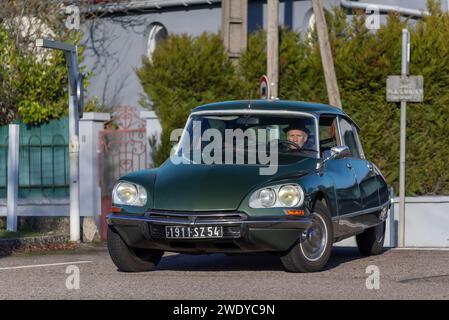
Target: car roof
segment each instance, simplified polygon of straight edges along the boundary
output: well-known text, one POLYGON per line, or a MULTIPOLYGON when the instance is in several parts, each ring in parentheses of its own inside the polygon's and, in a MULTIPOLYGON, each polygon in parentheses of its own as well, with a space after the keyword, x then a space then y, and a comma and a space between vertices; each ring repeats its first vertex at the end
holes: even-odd
POLYGON ((316 115, 325 114, 330 114, 341 115, 349 118, 345 112, 338 108, 325 104, 316 103, 300 101, 274 100, 237 100, 233 101, 226 101, 206 104, 197 107, 192 110, 192 113, 203 111, 235 110, 254 109, 252 110, 289 111, 295 111, 311 113, 316 115))

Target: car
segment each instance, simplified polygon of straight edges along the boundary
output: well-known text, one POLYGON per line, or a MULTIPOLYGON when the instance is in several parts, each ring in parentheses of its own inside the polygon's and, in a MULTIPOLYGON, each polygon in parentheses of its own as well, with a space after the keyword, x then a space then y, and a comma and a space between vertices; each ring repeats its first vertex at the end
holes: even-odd
POLYGON ((363 256, 379 254, 383 251, 386 221, 390 204, 387 182, 377 166, 366 159, 360 139, 360 129, 345 112, 338 108, 323 104, 294 101, 270 100, 247 100, 218 102, 200 106, 193 109, 170 157, 158 168, 151 168, 131 173, 119 179, 113 190, 113 202, 111 212, 107 217, 108 229, 107 242, 110 255, 118 270, 126 272, 138 272, 155 270, 165 252, 195 254, 224 253, 229 255, 268 252, 278 256, 287 272, 316 272, 326 267, 334 243, 355 235, 359 251, 363 256))

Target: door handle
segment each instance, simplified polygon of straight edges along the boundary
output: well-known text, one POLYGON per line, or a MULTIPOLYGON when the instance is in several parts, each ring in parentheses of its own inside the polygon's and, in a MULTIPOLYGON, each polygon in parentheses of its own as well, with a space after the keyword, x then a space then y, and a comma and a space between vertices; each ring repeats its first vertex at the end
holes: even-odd
POLYGON ((351 169, 352 168, 352 164, 349 162, 346 164, 347 168, 351 169))

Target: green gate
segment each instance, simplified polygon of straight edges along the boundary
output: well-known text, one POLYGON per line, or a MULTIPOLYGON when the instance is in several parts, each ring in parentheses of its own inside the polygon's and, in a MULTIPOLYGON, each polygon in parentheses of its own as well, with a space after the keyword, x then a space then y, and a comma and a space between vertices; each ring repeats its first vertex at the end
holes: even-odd
MULTIPOLYGON (((68 142, 68 118, 58 120, 54 120, 37 127, 30 127, 20 123, 19 178, 19 198, 26 199, 45 199, 64 198, 69 196, 69 165, 68 142)), ((0 198, 6 198, 7 174, 8 132, 8 126, 2 126, 0 129, 0 198)))

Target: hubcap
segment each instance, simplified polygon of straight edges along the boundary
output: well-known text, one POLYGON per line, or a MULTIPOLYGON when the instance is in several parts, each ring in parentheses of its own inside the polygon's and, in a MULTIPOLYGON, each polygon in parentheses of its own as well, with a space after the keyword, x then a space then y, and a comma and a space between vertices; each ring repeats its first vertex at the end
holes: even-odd
POLYGON ((321 258, 321 257, 325 251, 328 239, 327 230, 326 224, 321 216, 313 212, 313 217, 311 226, 303 232, 301 236, 300 247, 302 252, 307 259, 311 261, 315 261, 321 258))

